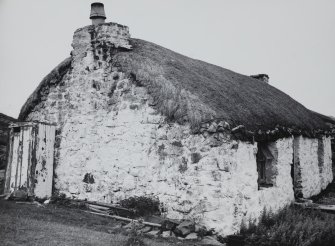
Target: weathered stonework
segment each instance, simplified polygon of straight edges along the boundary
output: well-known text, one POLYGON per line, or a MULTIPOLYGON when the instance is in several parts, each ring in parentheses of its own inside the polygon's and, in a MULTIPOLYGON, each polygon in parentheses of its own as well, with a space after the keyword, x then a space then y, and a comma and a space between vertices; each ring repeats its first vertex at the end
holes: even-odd
MULTIPOLYGON (((116 202, 129 196, 156 196, 163 203, 166 216, 170 218, 195 220, 223 234, 230 234, 239 231, 242 220, 257 219, 264 207, 276 210, 294 200, 291 167, 293 159, 293 138, 280 139, 269 144, 269 148, 275 159, 271 170, 273 187, 258 189, 258 177, 256 161, 257 144, 233 140, 225 129, 230 127, 223 122, 197 134, 192 134, 189 126, 170 123, 151 106, 147 90, 128 77, 114 65, 112 55, 116 48, 130 48, 127 42, 127 28, 113 29, 116 36, 110 35, 110 28, 120 28, 116 25, 104 24, 96 27, 92 26, 77 30, 74 36, 72 58, 72 68, 57 85, 50 87, 48 96, 38 104, 25 120, 47 121, 57 124, 55 166, 55 189, 69 197, 109 202, 116 202)), ((302 154, 300 161, 305 162, 302 154)), ((315 146, 317 151, 318 141, 315 146)))
POLYGON ((325 189, 329 183, 331 183, 333 179, 332 164, 332 157, 331 142, 331 138, 329 137, 322 137, 324 138, 318 140, 318 158, 319 158, 318 162, 320 174, 321 190, 325 189))
POLYGON ((333 177, 331 169, 331 153, 330 138, 324 137, 321 139, 311 139, 300 136, 294 138, 294 163, 295 191, 297 196, 300 197, 308 198, 321 192, 322 189, 325 189, 328 184, 332 181, 333 177))

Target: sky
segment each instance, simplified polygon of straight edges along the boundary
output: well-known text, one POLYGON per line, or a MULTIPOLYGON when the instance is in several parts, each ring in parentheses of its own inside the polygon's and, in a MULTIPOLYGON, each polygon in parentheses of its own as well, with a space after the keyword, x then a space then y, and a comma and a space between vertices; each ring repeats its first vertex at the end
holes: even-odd
MULTIPOLYGON (((247 75, 265 73, 270 76, 270 84, 286 93, 308 108, 326 115, 335 115, 335 0, 168 0, 104 0, 107 22, 114 22, 129 26, 131 36, 152 42, 187 56, 221 66, 239 73, 247 75)), ((14 117, 18 116, 21 107, 43 78, 62 61, 70 55, 73 34, 76 29, 90 24, 90 4, 95 1, 82 0, 0 0, 0 112, 14 117)))

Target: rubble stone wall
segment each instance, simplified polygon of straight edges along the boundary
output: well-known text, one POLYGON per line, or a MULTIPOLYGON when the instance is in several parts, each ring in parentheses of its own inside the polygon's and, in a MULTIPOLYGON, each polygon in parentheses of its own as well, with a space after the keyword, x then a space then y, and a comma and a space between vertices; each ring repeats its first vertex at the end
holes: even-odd
MULTIPOLYGON (((277 172, 274 187, 258 190, 255 152, 257 152, 257 145, 233 140, 223 133, 192 135, 188 126, 166 123, 164 118, 156 113, 147 103, 147 96, 144 88, 135 86, 127 79, 120 79, 117 83, 112 99, 114 104, 108 105, 105 97, 99 99, 89 94, 95 93, 90 87, 83 84, 65 89, 72 91, 81 90, 84 95, 77 97, 78 106, 75 99, 66 103, 61 109, 44 107, 45 112, 40 111, 30 114, 30 119, 53 120, 61 119, 56 123, 61 127, 59 136, 60 142, 58 149, 55 185, 56 189, 69 197, 109 202, 115 202, 131 196, 156 196, 164 205, 167 217, 178 219, 193 219, 224 234, 234 233, 239 230, 242 219, 257 218, 265 206, 275 210, 293 201, 292 181, 290 174, 290 164, 292 160, 292 139, 279 140, 273 144, 277 158, 276 168, 277 172), (81 98, 90 101, 91 103, 82 102, 81 98), (58 119, 57 114, 64 116, 58 119), (72 111, 72 105, 77 109, 72 111)), ((51 105, 55 100, 51 96, 44 103, 51 105)))
POLYGON ((326 188, 326 186, 333 180, 331 161, 331 153, 330 138, 324 137, 321 139, 311 139, 300 136, 294 138, 294 161, 295 191, 297 196, 301 197, 308 198, 321 192, 321 190, 326 188))
POLYGON ((269 148, 275 158, 274 167, 273 187, 258 189, 258 178, 256 160, 257 144, 233 140, 225 130, 225 124, 215 127, 216 131, 204 131, 200 134, 192 134, 188 125, 182 125, 167 122, 165 118, 150 106, 146 88, 137 84, 112 65, 113 45, 102 45, 105 39, 102 34, 92 36, 92 28, 104 28, 104 24, 97 27, 90 27, 75 33, 73 44, 73 57, 72 68, 56 86, 50 86, 49 95, 36 106, 26 119, 51 122, 57 124, 55 164, 55 187, 58 192, 72 198, 85 199, 108 202, 115 202, 131 196, 156 196, 162 203, 167 217, 178 219, 192 219, 223 234, 231 234, 237 232, 240 228, 242 220, 257 219, 264 207, 271 208, 275 211, 294 200, 292 181, 290 173, 293 153, 293 138, 281 139, 269 144, 269 148))
POLYGON ((321 188, 322 190, 326 188, 328 184, 332 182, 333 178, 332 165, 332 158, 331 141, 330 137, 322 137, 324 138, 318 140, 318 156, 319 160, 318 160, 320 175, 321 188))

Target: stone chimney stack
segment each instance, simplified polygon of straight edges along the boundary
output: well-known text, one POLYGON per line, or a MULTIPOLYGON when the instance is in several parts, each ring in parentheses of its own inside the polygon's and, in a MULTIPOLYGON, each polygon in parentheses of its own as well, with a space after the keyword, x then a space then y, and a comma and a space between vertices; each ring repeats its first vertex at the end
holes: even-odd
POLYGON ((96 25, 95 26, 99 24, 105 23, 106 16, 105 13, 104 8, 104 4, 102 3, 96 2, 91 4, 91 9, 90 18, 92 21, 92 25, 96 25))
POLYGON ((269 76, 266 74, 259 74, 255 75, 251 75, 250 77, 260 80, 266 83, 269 83, 269 76))

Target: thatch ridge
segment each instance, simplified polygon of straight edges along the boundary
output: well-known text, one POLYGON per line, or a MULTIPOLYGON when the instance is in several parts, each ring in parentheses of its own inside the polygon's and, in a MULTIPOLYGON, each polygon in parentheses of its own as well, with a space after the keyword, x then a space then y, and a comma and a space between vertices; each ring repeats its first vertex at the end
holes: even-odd
POLYGON ((72 57, 68 57, 57 66, 46 76, 43 79, 35 90, 30 96, 22 107, 18 118, 20 120, 24 120, 25 118, 41 100, 43 96, 47 95, 49 92, 49 87, 52 85, 57 85, 62 79, 64 75, 68 72, 71 67, 72 57))
POLYGON ((304 132, 308 132, 328 130, 328 127, 322 119, 286 94, 271 85, 250 77, 229 70, 221 67, 187 57, 152 43, 137 39, 131 39, 132 51, 118 52, 114 58, 114 64, 120 66, 123 71, 131 75, 137 82, 146 86, 153 99, 153 105, 171 119, 180 122, 189 121, 193 127, 198 127, 200 122, 223 119, 233 127, 242 125, 249 131, 268 131, 282 127, 304 132))

